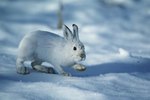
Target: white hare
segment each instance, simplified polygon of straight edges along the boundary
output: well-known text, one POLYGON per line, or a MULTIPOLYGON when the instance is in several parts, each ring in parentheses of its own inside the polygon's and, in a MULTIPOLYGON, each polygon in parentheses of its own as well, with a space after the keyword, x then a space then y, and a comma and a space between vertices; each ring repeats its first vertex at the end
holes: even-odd
POLYGON ((80 71, 87 69, 82 65, 80 64, 76 64, 80 61, 85 60, 86 56, 83 43, 79 40, 78 29, 77 25, 73 24, 72 26, 73 28, 73 32, 71 32, 69 28, 65 25, 64 25, 63 29, 63 33, 64 37, 62 37, 53 33, 45 31, 36 31, 26 35, 25 36, 20 43, 18 55, 16 63, 17 69, 17 73, 22 74, 29 74, 29 70, 24 64, 25 61, 32 61, 31 65, 33 69, 37 70, 38 71, 49 73, 53 73, 53 71, 51 67, 45 67, 41 65, 43 62, 47 62, 53 65, 54 66, 54 70, 59 74, 66 75, 71 75, 63 71, 65 70, 61 67, 71 66, 75 66, 73 68, 80 71))

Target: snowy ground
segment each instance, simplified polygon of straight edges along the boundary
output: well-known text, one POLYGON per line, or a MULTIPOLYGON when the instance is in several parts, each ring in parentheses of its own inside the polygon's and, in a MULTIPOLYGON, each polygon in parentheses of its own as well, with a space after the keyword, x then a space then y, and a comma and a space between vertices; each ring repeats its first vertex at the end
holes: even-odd
POLYGON ((29 75, 20 75, 16 73, 15 64, 17 52, 17 47, 23 36, 27 33, 38 29, 52 31, 62 35, 61 31, 56 30, 57 22, 57 16, 56 12, 58 8, 57 0, 1 0, 0 3, 0 100, 10 100, 14 99, 21 100, 149 100, 150 98, 150 38, 150 1, 148 0, 64 0, 64 23, 70 27, 74 23, 79 26, 80 38, 86 46, 87 58, 83 63, 87 66, 87 70, 84 72, 78 72, 69 68, 64 70, 72 73, 73 77, 69 77, 40 73, 35 71, 30 68, 31 72, 29 75))

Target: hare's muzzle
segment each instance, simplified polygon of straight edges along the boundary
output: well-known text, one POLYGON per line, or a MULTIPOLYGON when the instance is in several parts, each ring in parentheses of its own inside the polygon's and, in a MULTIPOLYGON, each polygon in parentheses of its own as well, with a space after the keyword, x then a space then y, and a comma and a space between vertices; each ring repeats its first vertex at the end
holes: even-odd
POLYGON ((83 53, 81 53, 80 56, 83 60, 84 59, 86 58, 86 55, 83 53))

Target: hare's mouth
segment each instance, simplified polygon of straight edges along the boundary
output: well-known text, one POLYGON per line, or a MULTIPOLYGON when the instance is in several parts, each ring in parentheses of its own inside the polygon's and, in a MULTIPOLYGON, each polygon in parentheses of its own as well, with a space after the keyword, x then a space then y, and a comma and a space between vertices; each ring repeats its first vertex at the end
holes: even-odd
POLYGON ((85 58, 81 58, 81 61, 83 61, 87 58, 83 57, 85 58))
POLYGON ((85 53, 81 53, 80 55, 81 61, 85 60, 86 58, 86 57, 85 53))
POLYGON ((84 60, 86 59, 84 58, 79 57, 81 56, 77 56, 77 59, 76 57, 75 62, 85 61, 84 60))
POLYGON ((76 62, 83 61, 86 59, 86 55, 82 53, 78 55, 77 56, 75 59, 76 62))

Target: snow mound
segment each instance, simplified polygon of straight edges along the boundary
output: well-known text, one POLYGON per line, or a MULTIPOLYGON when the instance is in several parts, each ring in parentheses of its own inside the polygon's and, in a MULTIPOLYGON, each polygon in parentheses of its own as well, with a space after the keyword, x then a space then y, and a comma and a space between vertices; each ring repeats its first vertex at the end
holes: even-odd
POLYGON ((125 57, 129 57, 130 56, 128 51, 125 50, 121 48, 119 48, 119 52, 120 56, 125 57))

